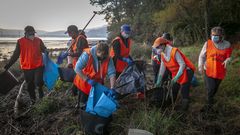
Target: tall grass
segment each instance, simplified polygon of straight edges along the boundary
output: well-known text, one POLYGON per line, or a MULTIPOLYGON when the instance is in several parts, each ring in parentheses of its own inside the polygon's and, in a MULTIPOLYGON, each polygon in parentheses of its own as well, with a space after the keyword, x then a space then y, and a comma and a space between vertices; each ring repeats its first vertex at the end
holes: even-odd
MULTIPOLYGON (((196 69, 195 75, 200 83, 200 86, 190 89, 191 97, 192 101, 190 105, 189 111, 185 113, 179 113, 175 111, 166 113, 162 110, 158 108, 154 108, 146 106, 147 102, 142 103, 136 102, 135 106, 135 110, 127 111, 123 109, 119 109, 117 113, 117 117, 113 122, 112 128, 116 130, 110 133, 116 134, 122 131, 127 132, 129 128, 136 128, 146 130, 158 135, 183 134, 209 135, 216 134, 227 134, 225 135, 240 134, 240 122, 239 124, 240 116, 240 62, 228 65, 226 78, 223 80, 215 97, 217 101, 214 107, 215 112, 203 114, 199 111, 204 105, 207 96, 202 74, 201 76, 196 69)), ((195 43, 197 44, 187 47, 177 47, 193 62, 197 70, 198 59, 203 43, 195 43)), ((138 45, 133 45, 131 55, 135 58, 141 58, 146 60, 150 60, 151 51, 151 47, 144 45, 138 45)), ((239 50, 234 50, 233 55, 240 52, 239 50)))

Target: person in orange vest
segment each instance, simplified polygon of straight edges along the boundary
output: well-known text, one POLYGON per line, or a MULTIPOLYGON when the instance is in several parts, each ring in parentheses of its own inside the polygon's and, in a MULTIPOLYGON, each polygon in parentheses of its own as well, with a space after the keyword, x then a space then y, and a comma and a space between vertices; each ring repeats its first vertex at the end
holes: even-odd
POLYGON ((84 51, 80 57, 79 58, 76 64, 75 71, 77 74, 74 80, 74 84, 76 87, 78 91, 78 102, 77 107, 79 107, 79 103, 81 102, 85 105, 87 101, 88 97, 91 87, 98 83, 104 84, 104 80, 107 75, 110 80, 110 89, 112 89, 111 93, 112 92, 114 92, 113 88, 115 83, 116 77, 116 71, 112 60, 109 56, 109 48, 107 44, 103 42, 98 42, 97 45, 91 48, 84 49, 84 51))
MULTIPOLYGON (((66 54, 66 58, 68 55, 68 60, 71 60, 71 63, 68 63, 68 68, 73 68, 74 70, 77 61, 81 54, 82 54, 83 50, 89 47, 88 42, 86 38, 87 38, 84 31, 80 30, 77 29, 79 28, 75 25, 70 25, 69 27, 68 25, 67 31, 66 30, 65 34, 68 33, 69 36, 72 37, 71 41, 71 45, 72 45, 69 52, 66 54)), ((66 91, 72 91, 70 92, 74 95, 77 95, 77 93, 75 85, 73 85, 66 91)))
MULTIPOLYGON (((82 53, 84 49, 89 47, 88 44, 88 42, 86 38, 87 38, 84 31, 80 30, 77 29, 79 28, 75 25, 70 25, 69 27, 68 25, 67 31, 66 30, 65 34, 68 33, 69 36, 73 38, 72 39, 71 42, 72 46, 68 54, 68 56, 71 56, 73 58, 72 67, 75 68, 76 63, 78 59, 82 53)), ((68 67, 71 67, 71 65, 68 65, 68 67)))
POLYGON ((120 35, 115 38, 112 42, 110 50, 110 57, 114 58, 113 59, 114 64, 116 68, 116 77, 118 77, 128 65, 133 63, 133 61, 130 55, 131 45, 131 38, 130 40, 131 29, 129 25, 127 24, 125 24, 121 26, 121 31, 120 35))
MULTIPOLYGON (((161 59, 160 52, 161 52, 159 48, 160 47, 159 40, 160 37, 158 37, 154 42, 152 48, 152 52, 151 56, 152 64, 154 75, 154 83, 158 82, 157 81, 159 68, 160 68, 161 59)), ((163 33, 161 37, 169 41, 169 43, 167 44, 171 45, 170 42, 171 44, 170 39, 170 34, 168 33, 163 33)), ((167 69, 164 75, 164 78, 167 78, 169 73, 169 72, 167 69)))
POLYGON ((43 84, 43 62, 42 53, 47 53, 47 49, 41 39, 37 37, 35 37, 35 32, 36 34, 34 27, 30 26, 26 26, 24 30, 25 32, 25 36, 19 39, 18 39, 15 50, 14 51, 12 56, 11 57, 9 62, 4 66, 5 70, 7 70, 16 62, 20 55, 20 66, 24 74, 24 78, 27 84, 27 90, 30 96, 31 100, 31 104, 34 104, 36 99, 35 88, 37 87, 39 94, 39 98, 42 98, 44 95, 42 88, 43 84))
POLYGON ((211 39, 207 40, 204 45, 201 51, 199 56, 198 67, 200 74, 204 74, 204 78, 207 91, 207 104, 203 107, 201 111, 206 111, 212 108, 212 106, 214 103, 214 97, 222 80, 223 80, 226 74, 227 65, 228 65, 231 60, 231 56, 232 52, 231 44, 228 41, 224 40, 224 29, 220 27, 215 27, 211 29, 211 39))
POLYGON ((187 110, 189 105, 189 90, 191 83, 192 78, 195 70, 195 67, 189 59, 177 48, 168 45, 169 41, 161 37, 160 37, 159 41, 161 52, 161 65, 159 71, 158 79, 155 86, 158 87, 160 87, 162 83, 163 76, 166 69, 166 68, 171 72, 172 76, 171 84, 172 86, 172 93, 174 101, 175 101, 177 97, 178 91, 180 88, 181 86, 181 92, 183 100, 182 101, 182 110, 187 110))

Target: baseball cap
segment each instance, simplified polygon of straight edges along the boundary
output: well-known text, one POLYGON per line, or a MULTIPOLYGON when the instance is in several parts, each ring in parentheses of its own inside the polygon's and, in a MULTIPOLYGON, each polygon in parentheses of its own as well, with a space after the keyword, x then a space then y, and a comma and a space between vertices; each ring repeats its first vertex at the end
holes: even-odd
POLYGON ((33 26, 28 26, 30 25, 27 26, 24 28, 25 34, 32 34, 36 33, 36 32, 33 26))
POLYGON ((66 34, 70 32, 76 32, 77 34, 78 30, 78 27, 75 25, 70 25, 69 27, 68 25, 67 31, 64 33, 66 34))

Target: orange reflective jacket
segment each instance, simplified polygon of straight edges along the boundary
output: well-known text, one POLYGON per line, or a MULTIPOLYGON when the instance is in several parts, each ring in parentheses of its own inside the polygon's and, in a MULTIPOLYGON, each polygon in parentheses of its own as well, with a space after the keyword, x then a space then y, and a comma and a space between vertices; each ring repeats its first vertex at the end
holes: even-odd
POLYGON ((232 52, 232 48, 231 47, 223 50, 221 50, 215 47, 214 42, 213 44, 212 40, 208 40, 207 43, 206 56, 206 72, 207 76, 218 79, 224 79, 224 78, 226 74, 226 69, 224 67, 223 63, 226 59, 230 57, 232 52))
MULTIPOLYGON (((128 49, 120 37, 119 36, 115 38, 112 42, 115 42, 117 40, 120 44, 120 55, 121 57, 125 57, 125 58, 129 57, 130 49, 131 45, 131 41, 132 40, 128 39, 128 49)), ((119 59, 118 58, 115 66, 116 70, 116 71, 121 73, 125 68, 126 66, 127 68, 128 63, 125 62, 119 59)), ((110 49, 110 57, 114 57, 115 55, 115 53, 112 46, 110 49)))
MULTIPOLYGON (((100 68, 98 72, 95 71, 93 64, 93 59, 92 55, 90 51, 90 48, 86 48, 88 49, 84 49, 84 50, 89 56, 88 62, 85 68, 83 69, 82 70, 83 74, 84 74, 90 79, 92 79, 97 82, 103 84, 105 76, 107 75, 108 70, 108 66, 110 59, 111 58, 108 58, 101 63, 100 68)), ((91 87, 91 85, 90 85, 85 81, 77 74, 75 77, 74 82, 73 82, 76 87, 80 90, 84 92, 84 93, 88 95, 90 91, 91 87)))
POLYGON ((184 83, 188 82, 188 78, 186 68, 187 70, 187 66, 188 67, 194 71, 195 71, 195 67, 191 61, 178 49, 176 48, 172 48, 171 53, 170 60, 168 61, 166 61, 163 55, 164 54, 161 54, 161 58, 163 61, 165 65, 171 73, 172 74, 172 78, 173 78, 177 75, 179 68, 180 67, 178 63, 175 59, 175 56, 176 52, 180 52, 179 53, 182 57, 186 65, 185 69, 184 69, 182 74, 178 80, 177 82, 180 84, 184 84, 184 83))
POLYGON ((36 37, 32 40, 28 39, 24 37, 20 39, 19 38, 18 42, 20 46, 20 61, 21 69, 34 69, 43 66, 43 62, 41 49, 40 47, 42 40, 36 37))
MULTIPOLYGON (((77 53, 78 52, 77 47, 77 46, 79 39, 82 39, 80 38, 87 40, 85 36, 81 35, 78 35, 78 36, 74 41, 72 44, 72 49, 73 53, 77 53)), ((73 67, 74 69, 77 62, 79 57, 73 57, 73 67)), ((85 46, 88 46, 88 42, 87 45, 85 46)))

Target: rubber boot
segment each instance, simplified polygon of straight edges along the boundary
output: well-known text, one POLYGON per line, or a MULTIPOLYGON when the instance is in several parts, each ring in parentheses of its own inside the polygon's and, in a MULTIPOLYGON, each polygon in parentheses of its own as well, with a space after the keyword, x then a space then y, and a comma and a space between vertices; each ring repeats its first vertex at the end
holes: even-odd
POLYGON ((189 99, 183 99, 182 102, 182 109, 183 111, 187 111, 189 107, 189 99))
MULTIPOLYGON (((29 82, 28 84, 27 82, 27 90, 29 94, 31 101, 32 102, 36 103, 35 102, 36 100, 35 87, 35 86, 33 82, 29 82)), ((32 104, 32 103, 31 102, 31 104, 32 104)))
POLYGON ((44 93, 42 87, 37 87, 37 88, 39 95, 39 99, 42 99, 44 97, 44 93))

